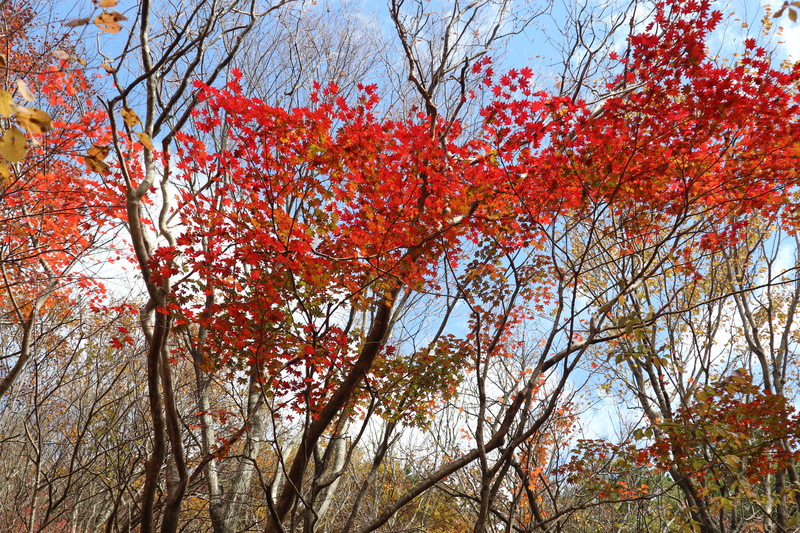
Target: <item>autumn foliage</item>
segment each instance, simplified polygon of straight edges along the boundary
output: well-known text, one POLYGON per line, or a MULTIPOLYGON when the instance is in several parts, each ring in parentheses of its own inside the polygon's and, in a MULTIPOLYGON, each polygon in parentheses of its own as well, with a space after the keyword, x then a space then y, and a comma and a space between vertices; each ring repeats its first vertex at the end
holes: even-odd
MULTIPOLYGON (((140 361, 144 379, 125 394, 140 395, 141 413, 127 415, 148 433, 130 456, 130 487, 102 489, 105 530, 176 531, 207 519, 215 531, 235 531, 246 517, 250 528, 268 531, 395 530, 419 520, 433 530, 473 527, 475 532, 572 526, 594 507, 670 500, 646 519, 669 530, 728 531, 759 515, 765 524, 789 527, 798 515, 797 416, 783 386, 797 298, 763 310, 745 336, 759 368, 733 371, 731 362, 708 364, 700 379, 685 380, 676 353, 687 344, 715 345, 719 336, 701 340, 691 314, 717 302, 751 319, 743 293, 758 298, 764 286, 797 284, 783 270, 758 287, 736 288, 746 277, 732 266, 734 251, 758 240, 757 229, 775 223, 790 236, 796 234, 800 125, 800 67, 776 68, 767 50, 747 38, 730 63, 708 54, 709 36, 724 20, 709 2, 664 1, 629 40, 625 55, 610 54, 608 82, 597 102, 542 89, 528 66, 499 74, 484 55, 462 70, 460 106, 483 101, 473 123, 419 108, 389 116, 376 85, 360 85, 349 99, 336 84, 315 84, 307 105, 290 109, 247 95, 243 72, 233 67, 225 84, 217 78, 228 62, 164 100, 154 79, 165 66, 141 47, 146 74, 129 81, 103 59, 102 69, 114 82, 91 84, 74 47, 35 42, 25 33, 33 12, 17 12, 0 42, 9 85, 0 90, 0 218, 0 320, 8 316, 21 335, 0 392, 9 392, 29 359, 49 364, 30 350, 34 323, 46 314, 47 301, 78 303, 90 293, 88 311, 114 323, 109 349, 140 361), (643 415, 631 434, 614 442, 576 438, 581 419, 571 390, 585 372, 589 383, 614 376, 643 415), (120 304, 86 268, 106 238, 121 230, 127 236, 113 247, 140 276, 143 297, 120 304), (402 444, 398 427, 429 436, 436 460, 401 463, 388 450, 402 444), (768 334, 771 320, 787 324, 777 363, 768 363, 765 347, 752 339, 768 334), (147 80, 144 109, 137 113, 132 95, 147 80)), ((114 34, 124 30, 115 2, 97 2, 98 15, 66 23, 114 34)), ((55 528, 56 520, 37 522, 37 491, 25 522, 55 528)), ((75 358, 95 361, 77 341, 75 358)))
MULTIPOLYGON (((336 313, 367 306, 399 287, 436 291, 440 269, 466 266, 465 243, 473 242, 497 257, 545 243, 552 228, 602 209, 617 219, 615 225, 595 229, 625 237, 617 246, 620 255, 632 255, 666 242, 670 232, 691 222, 696 228, 674 244, 672 260, 689 272, 697 250, 713 250, 739 239, 747 222, 733 220, 762 211, 768 216, 793 199, 795 180, 798 100, 794 90, 800 71, 773 70, 764 50, 747 41, 738 65, 720 68, 705 52, 705 38, 722 17, 707 4, 663 5, 646 32, 632 38, 632 58, 619 61, 620 75, 609 88, 613 95, 596 107, 530 90, 532 71, 526 68, 495 79, 487 61, 474 67, 497 100, 482 111, 485 121, 481 137, 466 140, 457 124, 432 123, 424 113, 404 120, 381 120, 373 111, 378 102, 375 86, 362 87, 357 105, 338 98, 336 86, 318 89, 313 107, 284 110, 243 95, 237 79, 222 89, 199 86, 201 106, 196 116, 198 131, 208 133, 224 126, 230 144, 225 151, 210 154, 203 142, 181 135, 176 166, 184 185, 178 213, 185 228, 175 247, 158 249, 156 270, 164 277, 177 276, 175 309, 181 322, 207 326, 217 365, 261 366, 270 389, 283 392, 336 386, 325 374, 347 365, 354 354, 336 313), (212 295, 215 301, 208 307, 202 297, 212 295)), ((549 271, 547 264, 537 266, 540 274, 549 271)), ((545 277, 529 281, 548 285, 545 277)))
MULTIPOLYGON (((16 326, 20 347, 13 365, 0 383, 0 397, 7 392, 30 356, 31 343, 35 342, 34 325, 57 300, 70 300, 76 288, 89 297, 99 298, 103 287, 95 277, 86 271, 88 256, 104 239, 101 224, 113 211, 113 205, 102 193, 96 181, 74 157, 85 148, 87 136, 93 135, 104 120, 103 114, 86 103, 93 93, 83 71, 72 68, 69 49, 55 49, 58 43, 29 39, 27 33, 34 14, 29 6, 3 3, 2 14, 6 21, 0 43, 0 61, 5 72, 4 83, 0 90, 0 111, 3 134, 0 141, 0 225, 3 229, 0 247, 0 277, 3 289, 0 293, 0 316, 16 326)), ((63 318, 63 309, 56 312, 59 321, 63 318)))

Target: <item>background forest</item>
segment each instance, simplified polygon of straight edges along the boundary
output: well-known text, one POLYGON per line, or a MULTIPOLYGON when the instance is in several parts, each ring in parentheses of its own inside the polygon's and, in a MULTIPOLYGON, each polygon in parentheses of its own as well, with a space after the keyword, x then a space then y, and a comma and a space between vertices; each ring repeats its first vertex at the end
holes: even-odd
POLYGON ((800 189, 800 67, 785 56, 779 25, 796 22, 800 2, 763 10, 691 0, 627 1, 389 0, 388 4, 318 0, 96 0, 85 3, 0 0, 0 530, 11 532, 548 532, 790 532, 800 527, 798 344, 800 189))

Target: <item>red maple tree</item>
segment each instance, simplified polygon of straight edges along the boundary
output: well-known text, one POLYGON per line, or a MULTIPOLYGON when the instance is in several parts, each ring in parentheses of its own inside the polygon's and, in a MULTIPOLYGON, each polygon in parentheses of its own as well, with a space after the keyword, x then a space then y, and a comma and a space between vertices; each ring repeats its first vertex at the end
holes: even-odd
POLYGON ((17 327, 19 351, 12 366, 0 382, 0 397, 8 391, 30 357, 34 323, 53 300, 80 297, 102 288, 85 264, 81 264, 103 239, 103 221, 114 210, 102 193, 104 188, 73 157, 88 147, 104 120, 102 112, 92 108, 89 101, 95 94, 78 63, 68 42, 38 41, 27 37, 35 13, 27 3, 5 2, 0 7, 5 26, 0 41, 0 65, 5 83, 0 89, 0 113, 3 123, 0 145, 0 284, 0 317, 17 327))

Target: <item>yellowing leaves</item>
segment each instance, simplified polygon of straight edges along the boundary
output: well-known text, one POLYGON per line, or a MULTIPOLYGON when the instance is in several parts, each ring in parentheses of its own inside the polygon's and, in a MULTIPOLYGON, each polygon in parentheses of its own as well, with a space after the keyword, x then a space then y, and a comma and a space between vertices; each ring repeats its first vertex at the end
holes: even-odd
POLYGON ((121 31, 122 27, 118 22, 128 20, 124 15, 115 11, 110 12, 105 12, 95 17, 94 24, 101 30, 107 33, 117 33, 121 31))
MULTIPOLYGON (((0 115, 7 119, 14 118, 19 126, 25 129, 28 133, 39 134, 47 132, 53 128, 50 116, 45 112, 39 109, 15 104, 13 96, 8 91, 0 89, 0 115)), ((27 153, 29 147, 29 143, 24 133, 17 126, 12 126, 2 131, 0 138, 0 154, 6 162, 14 164, 23 160, 27 153)), ((34 97, 24 81, 17 79, 16 86, 18 91, 22 98, 28 101, 33 101, 34 97)), ((0 177, 8 178, 8 165, 4 162, 0 177)), ((32 144, 35 146, 39 144, 34 140, 32 144)))
POLYGON ((103 161, 108 155, 110 151, 110 147, 108 146, 94 144, 87 152, 87 156, 83 158, 85 165, 89 170, 97 172, 101 174, 105 174, 109 172, 109 165, 103 161))
POLYGON ((147 149, 153 151, 154 147, 151 140, 149 134, 136 132, 136 134, 141 144, 147 149))
POLYGON ((14 110, 14 105, 13 98, 10 93, 4 90, 0 89, 0 113, 3 117, 8 118, 13 114, 14 110))
MULTIPOLYGON (((124 106, 121 112, 124 122, 127 127, 131 128, 142 123, 140 119, 134 110, 124 106)), ((141 132, 134 132, 141 144, 148 150, 154 150, 154 146, 150 137, 148 134, 141 132)))
POLYGON ((17 89, 21 97, 28 102, 34 102, 35 98, 33 94, 27 86, 27 85, 22 79, 17 79, 16 82, 17 89))
POLYGON ((107 157, 110 152, 110 146, 100 145, 94 144, 88 151, 88 156, 96 158, 103 160, 107 157))
POLYGON ((18 123, 26 130, 31 133, 40 134, 52 130, 52 124, 50 116, 45 112, 39 109, 30 107, 16 106, 15 113, 18 123))
POLYGON ((141 121, 135 111, 127 107, 123 107, 121 114, 125 123, 129 127, 133 127, 138 124, 141 124, 141 121))
POLYGON ((28 148, 27 141, 23 133, 17 127, 12 127, 5 131, 0 139, 0 155, 7 161, 13 164, 20 162, 25 157, 28 148))
POLYGON ((741 464, 741 459, 735 455, 727 455, 724 459, 726 464, 731 467, 734 468, 738 468, 741 464))
MULTIPOLYGON (((45 112, 36 108, 17 105, 14 102, 13 96, 7 91, 0 89, 0 114, 5 118, 15 117, 19 125, 30 133, 39 134, 47 132, 52 129, 52 124, 50 116, 45 112)), ((33 97, 23 80, 17 80, 17 88, 23 98, 29 101, 33 101, 33 97)))
POLYGON ((118 4, 118 0, 99 0, 99 2, 96 2, 99 7, 103 8, 114 7, 118 4))

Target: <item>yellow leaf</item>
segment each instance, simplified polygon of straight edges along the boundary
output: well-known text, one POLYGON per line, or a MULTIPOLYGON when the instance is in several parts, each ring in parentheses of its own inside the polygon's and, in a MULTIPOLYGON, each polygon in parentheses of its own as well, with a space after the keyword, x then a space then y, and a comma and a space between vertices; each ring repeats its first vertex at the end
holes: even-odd
POLYGON ((797 13, 795 10, 791 9, 789 9, 788 14, 789 19, 793 22, 796 22, 798 17, 797 18, 797 13))
POLYGON ((30 107, 16 106, 15 113, 18 123, 29 132, 37 134, 44 133, 52 130, 52 125, 50 116, 45 112, 39 109, 30 107))
POLYGON ((0 112, 4 117, 8 118, 12 115, 14 111, 14 107, 13 98, 10 93, 4 90, 0 89, 0 112))
POLYGON ((738 467, 741 462, 741 461, 737 456, 733 455, 727 455, 724 460, 727 465, 731 467, 738 467))
POLYGON ((107 146, 94 144, 87 152, 87 156, 83 158, 85 164, 89 170, 97 172, 101 174, 108 174, 110 166, 103 161, 108 155, 110 151, 110 147, 107 146))
POLYGON ((117 5, 118 4, 118 0, 100 0, 98 4, 99 7, 104 8, 113 7, 117 5))
POLYGON ((101 160, 103 160, 107 157, 110 152, 110 147, 105 145, 100 145, 94 144, 87 152, 88 156, 101 160))
POLYGON ((8 181, 10 177, 10 173, 8 165, 5 161, 0 161, 0 184, 5 185, 8 181))
POLYGON ((144 147, 149 150, 154 150, 154 147, 151 140, 149 135, 145 133, 142 133, 136 132, 137 137, 138 136, 139 140, 144 147))
POLYGON ((94 20, 95 25, 101 30, 108 33, 118 33, 122 28, 118 21, 127 20, 127 17, 117 12, 113 11, 111 12, 104 12, 97 16, 94 20))
POLYGON ((23 99, 28 102, 32 102, 36 99, 33 94, 27 86, 27 85, 22 79, 17 79, 16 84, 18 91, 23 99))
POLYGON ((0 155, 9 162, 13 164, 19 162, 24 158, 28 148, 26 139, 23 133, 14 126, 4 132, 3 136, 0 139, 0 155))
POLYGON ((110 73, 114 73, 118 71, 117 69, 106 63, 102 63, 100 66, 107 72, 110 73))
POLYGON ((91 171, 93 171, 104 175, 109 173, 110 168, 105 162, 95 159, 88 157, 84 157, 84 162, 87 168, 91 171))
POLYGON ((125 123, 129 127, 133 127, 138 124, 141 124, 141 121, 135 112, 135 111, 127 107, 123 107, 121 114, 125 123))

